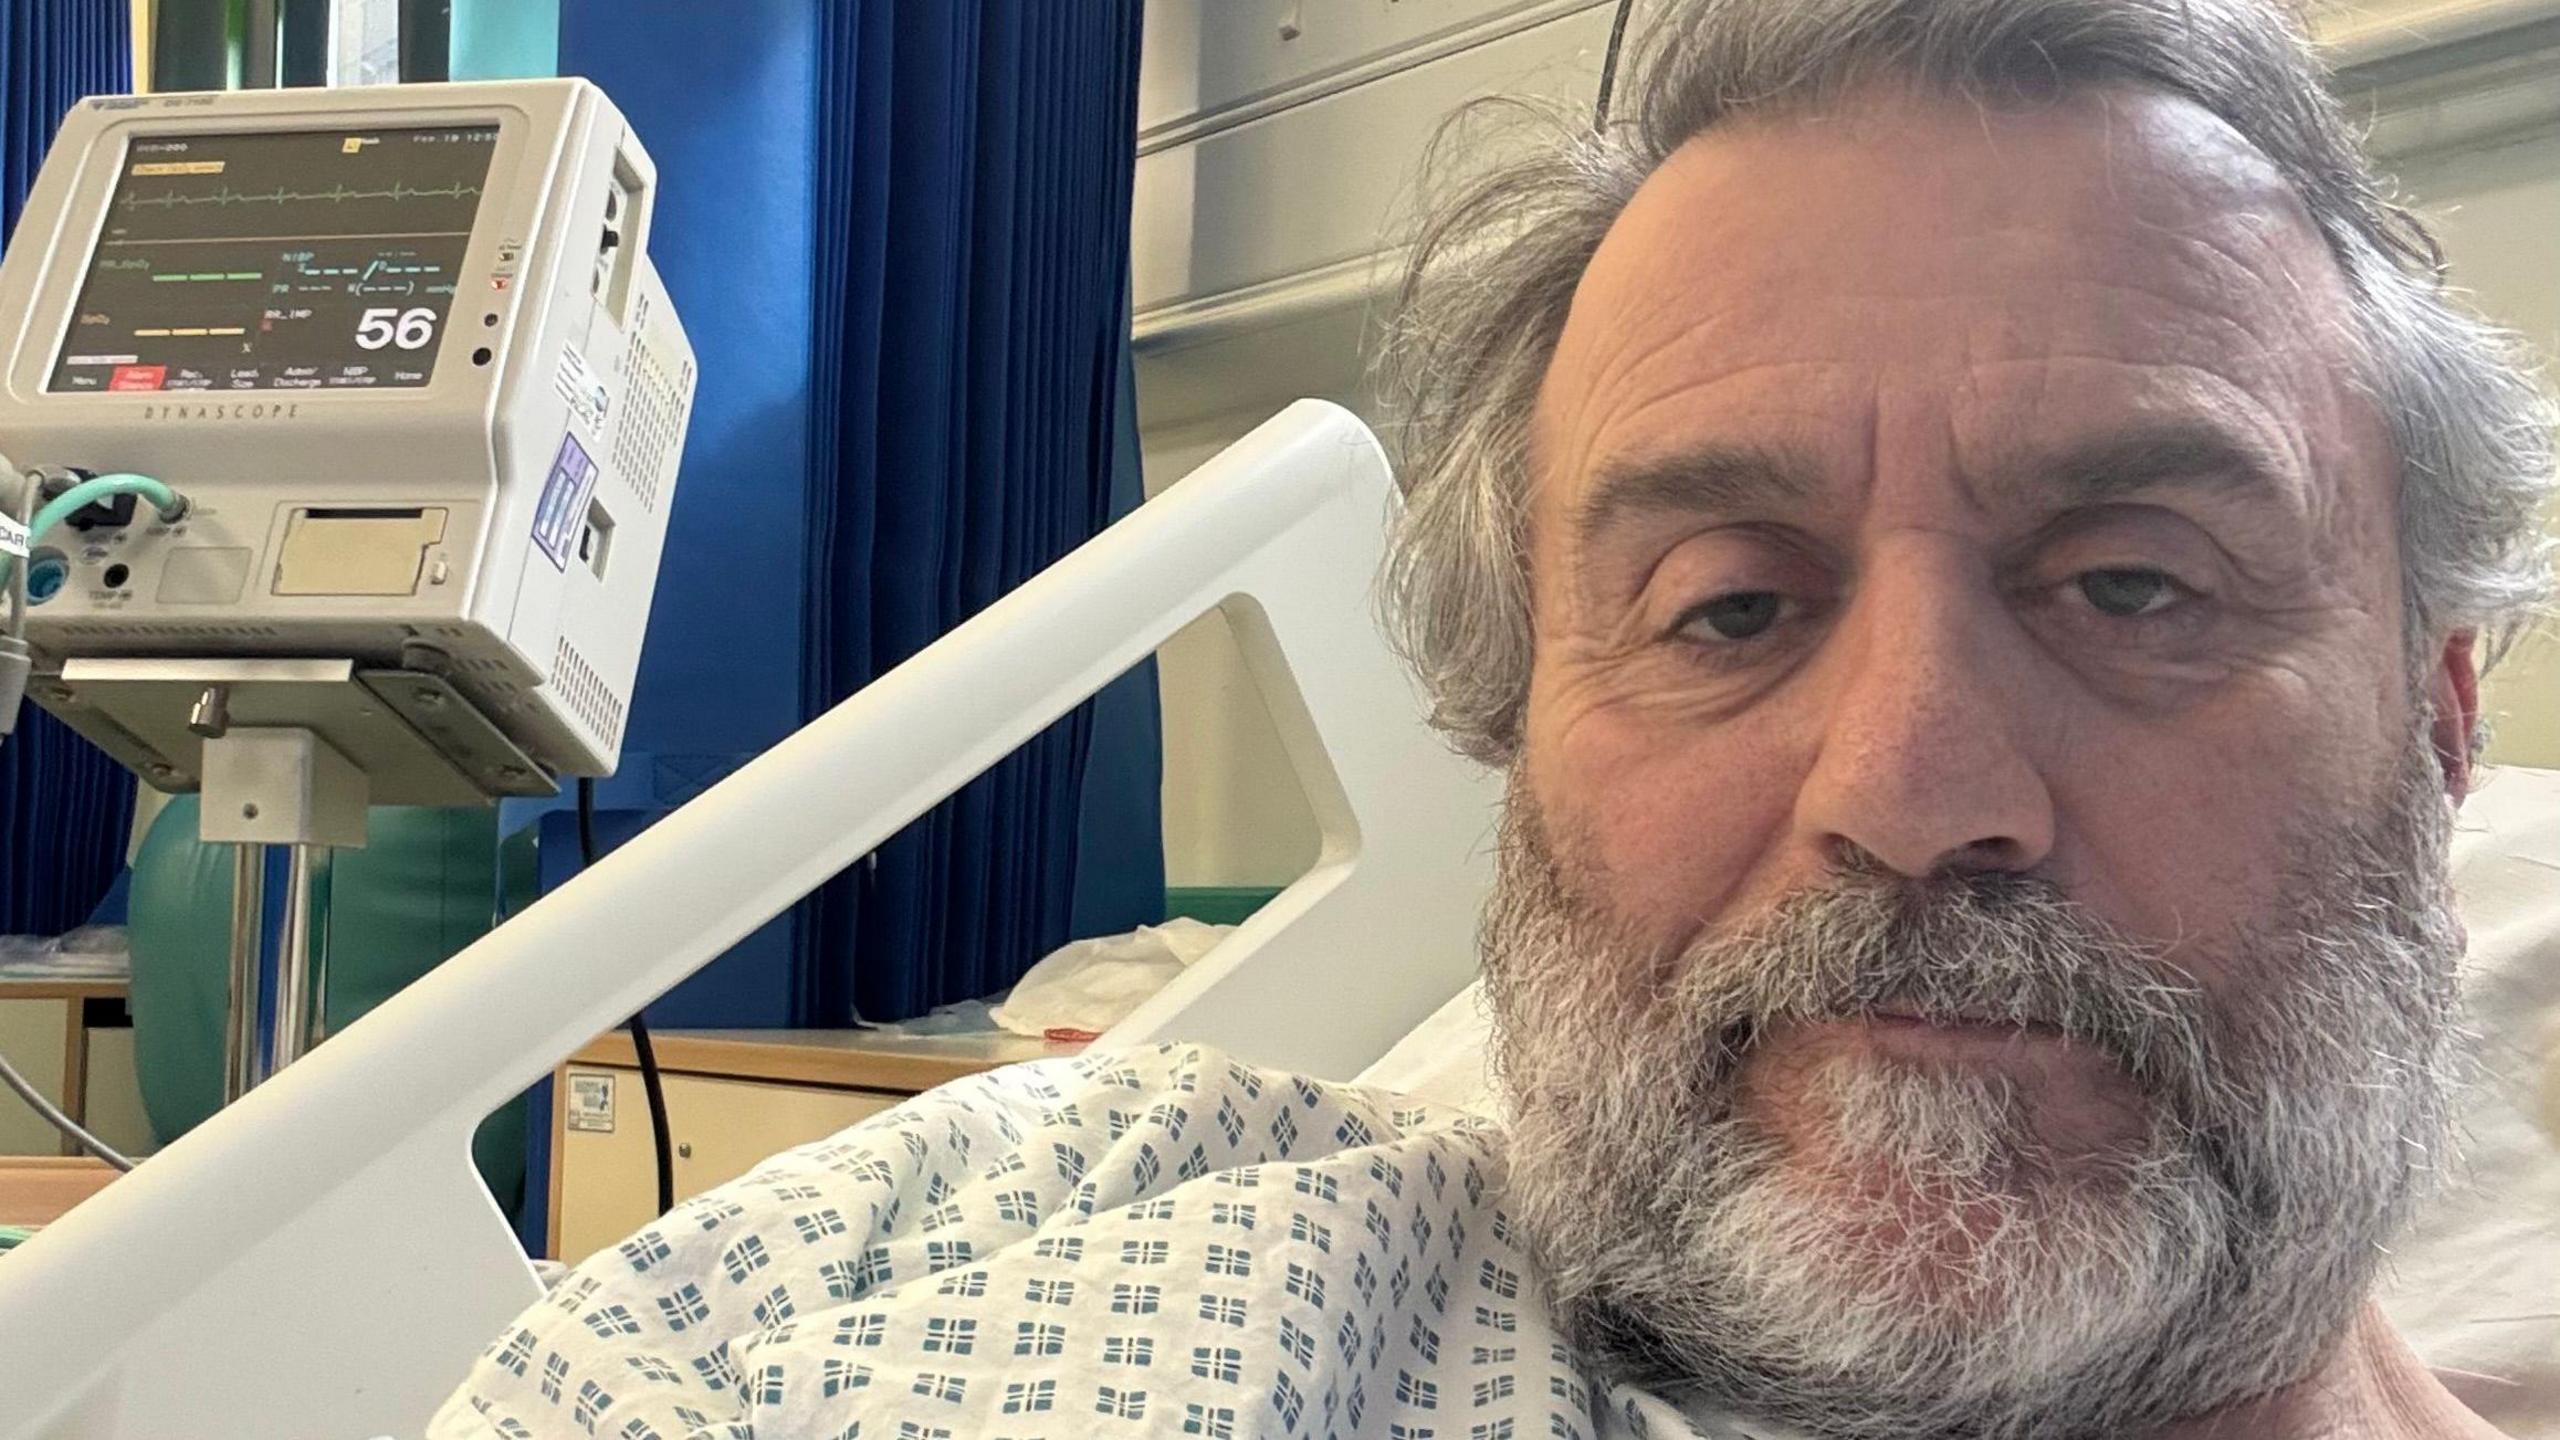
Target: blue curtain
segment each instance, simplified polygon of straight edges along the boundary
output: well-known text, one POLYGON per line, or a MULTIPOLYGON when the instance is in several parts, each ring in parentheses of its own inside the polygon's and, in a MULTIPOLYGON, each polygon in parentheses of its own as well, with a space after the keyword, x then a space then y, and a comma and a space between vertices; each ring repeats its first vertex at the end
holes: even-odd
MULTIPOLYGON (((594 79, 626 115, 657 165, 661 186, 648 245, 696 348, 700 382, 618 774, 598 785, 600 839, 608 848, 697 795, 802 724, 802 622, 811 387, 814 159, 819 142, 813 84, 823 0, 560 0, 560 73, 594 79)), ((788 1027, 819 1023, 797 1003, 808 961, 807 930, 797 909, 763 928, 650 1007, 650 1019, 664 1027, 788 1027)), ((557 810, 541 820, 541 866, 546 889, 578 870, 574 816, 557 810)))
MULTIPOLYGON (((560 67, 598 81, 630 118, 661 169, 652 251, 696 344, 702 379, 666 556, 620 774, 598 787, 608 845, 684 801, 1087 538, 1139 498, 1126 349, 1126 276, 1139 0, 561 0, 560 67)), ((1158 724, 1152 667, 1134 673, 831 886, 650 1007, 661 1026, 809 1026, 892 1018, 1003 988, 1055 943, 1160 919, 1163 905, 1158 724)), ((543 819, 544 878, 553 884, 576 869, 567 816, 543 819)))
MULTIPOLYGON (((16 733, 0 745, 0 933, 56 933, 83 922, 120 871, 130 822, 132 779, 103 755, 29 703, 22 713, 16 733)), ((0 4, 0 234, 13 233, 27 194, 62 117, 82 96, 131 90, 130 7, 124 0, 7 0, 0 4)), ((37 463, 47 457, 19 455, 20 463, 37 463)))
MULTIPOLYGON (((811 715, 852 693, 1088 538, 1138 499, 1127 343, 1128 234, 1140 10, 1137 0, 1060 4, 1031 0, 862 1, 826 7, 819 72, 818 237, 805 692, 811 715)), ((819 893, 812 917, 813 959, 800 1005, 819 1023, 898 1018, 1005 987, 1058 942, 1162 918, 1159 716, 1151 664, 1059 723, 819 893)))

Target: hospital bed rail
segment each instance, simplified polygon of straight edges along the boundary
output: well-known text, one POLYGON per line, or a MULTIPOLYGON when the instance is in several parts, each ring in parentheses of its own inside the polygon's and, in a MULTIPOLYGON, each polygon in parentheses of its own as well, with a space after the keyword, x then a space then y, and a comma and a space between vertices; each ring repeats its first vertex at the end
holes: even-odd
POLYGON ((1323 1076, 1351 1077, 1470 978, 1475 910, 1490 876, 1494 780, 1442 748, 1420 720, 1420 699, 1373 624, 1369 601, 1396 493, 1379 445, 1347 410, 1302 400, 1057 564, 657 824, 231 1106, 0 1262, 0 1438, 15 1440, 199 1437, 340 1440, 415 1434, 493 1334, 541 1293, 526 1255, 469 1163, 475 1125, 571 1054, 864 854, 1213 608, 1226 614, 1322 836, 1315 866, 1101 1044, 1180 1038, 1323 1076))

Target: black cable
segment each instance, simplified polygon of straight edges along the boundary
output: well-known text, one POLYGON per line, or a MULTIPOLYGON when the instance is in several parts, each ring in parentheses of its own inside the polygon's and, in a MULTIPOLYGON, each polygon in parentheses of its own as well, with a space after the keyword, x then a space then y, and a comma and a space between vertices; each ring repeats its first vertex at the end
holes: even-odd
POLYGON ((1633 6, 1633 0, 1619 0, 1606 49, 1598 88, 1593 127, 1595 132, 1604 131, 1607 124, 1622 46, 1633 6))
MULTIPOLYGON (((643 1012, 635 1012, 627 1021, 649 1110, 655 1154, 657 1213, 663 1217, 675 1207, 672 1146, 661 1074, 643 1012)), ((594 781, 582 776, 577 782, 578 831, 584 867, 592 867, 600 857, 595 834, 594 781)))

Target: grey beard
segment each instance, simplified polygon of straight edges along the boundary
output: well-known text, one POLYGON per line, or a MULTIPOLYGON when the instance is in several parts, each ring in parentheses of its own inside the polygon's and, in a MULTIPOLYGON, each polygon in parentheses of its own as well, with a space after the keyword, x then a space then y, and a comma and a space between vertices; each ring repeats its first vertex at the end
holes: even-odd
POLYGON ((2460 934, 2444 879, 2449 810, 2423 736, 2366 819, 2300 836, 2278 912, 2227 942, 2231 993, 2209 998, 2161 950, 2118 934, 2042 880, 2004 873, 1905 879, 1865 865, 1672 956, 1629 944, 1596 901, 1601 885, 1578 854, 1562 852, 1516 785, 1483 938, 1498 1070, 1513 1113, 1507 1206, 1540 1264, 1566 1332, 1595 1359, 1630 1378, 1827 1437, 2101 1437, 2164 1424, 2282 1388, 2314 1370, 2367 1296, 2381 1253, 2450 1151, 2460 934), (1881 1194, 1843 1193, 1738 1109, 1739 1066, 1771 1024, 1861 1018, 1883 1012, 2047 1027, 2114 1060, 2146 1102, 2149 1136, 2121 1153, 2057 1158, 2037 1140, 2021 1097, 1988 1073, 1872 1062, 1818 1069, 1808 1095, 1842 1171, 1891 1177, 1881 1194))

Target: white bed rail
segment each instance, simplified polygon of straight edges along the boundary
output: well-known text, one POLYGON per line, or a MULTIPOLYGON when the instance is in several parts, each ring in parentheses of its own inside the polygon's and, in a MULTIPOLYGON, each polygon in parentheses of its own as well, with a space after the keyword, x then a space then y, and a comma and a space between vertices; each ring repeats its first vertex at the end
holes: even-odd
POLYGON ((1437 745, 1369 616, 1369 598, 1395 490, 1376 442, 1348 411, 1301 401, 1137 512, 536 904, 0 1261, 0 1436, 7 1440, 354 1439, 415 1434, 489 1338, 539 1293, 523 1251, 469 1165, 469 1140, 480 1119, 1031 737, 1209 609, 1225 606, 1314 809, 1323 840, 1317 866, 1105 1043, 1165 1037, 1210 1041, 1259 1061, 1348 1078, 1463 985, 1472 973, 1474 911, 1489 876, 1493 781, 1437 745))

